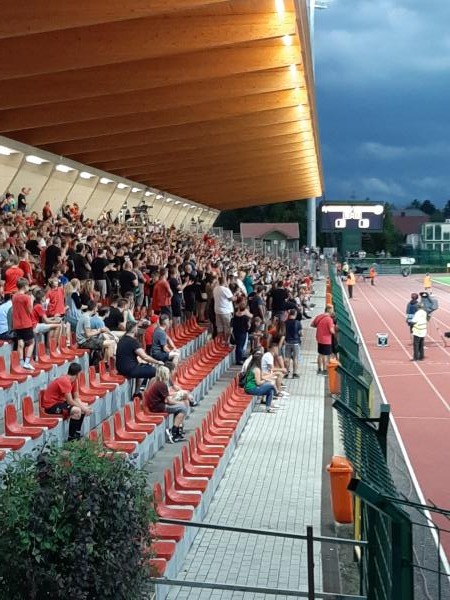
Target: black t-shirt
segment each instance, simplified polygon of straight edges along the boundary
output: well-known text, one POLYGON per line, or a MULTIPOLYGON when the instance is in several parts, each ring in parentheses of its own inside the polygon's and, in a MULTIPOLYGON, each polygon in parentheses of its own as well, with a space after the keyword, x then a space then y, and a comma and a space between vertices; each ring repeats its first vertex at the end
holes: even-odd
POLYGON ((26 200, 26 196, 22 193, 21 192, 18 196, 18 203, 17 208, 22 211, 26 210, 27 204, 26 200))
POLYGON ((39 256, 40 254, 40 250, 38 242, 35 238, 31 240, 27 240, 26 244, 25 245, 26 249, 33 255, 35 256, 39 256))
POLYGON ((109 263, 107 259, 102 257, 96 257, 92 262, 91 266, 92 270, 92 276, 94 280, 102 280, 106 279, 106 275, 104 270, 108 265, 109 263))
POLYGON ((300 333, 302 328, 300 322, 295 319, 289 318, 285 323, 286 332, 285 339, 286 343, 295 344, 300 343, 300 333))
POLYGON ((116 358, 116 367, 119 373, 126 376, 139 364, 137 358, 136 352, 140 347, 138 340, 128 335, 123 335, 120 339, 117 345, 116 358))
POLYGON ((261 317, 263 313, 263 309, 259 308, 264 306, 264 302, 261 296, 255 295, 250 299, 249 304, 249 308, 252 315, 261 317))
POLYGON ((168 279, 168 282, 171 290, 173 294, 171 301, 171 305, 173 306, 180 305, 182 300, 182 294, 178 289, 179 281, 176 277, 172 277, 168 279))
POLYGON ((59 258, 61 255, 61 249, 57 246, 52 244, 46 249, 45 258, 45 267, 47 272, 51 272, 53 268, 58 262, 59 258))
POLYGON ((272 312, 280 312, 285 310, 285 302, 288 296, 288 293, 286 289, 281 287, 279 287, 272 290, 272 312))
POLYGON ((74 268, 75 276, 80 280, 87 280, 90 276, 90 271, 85 267, 88 263, 87 258, 81 255, 82 254, 75 253, 73 257, 74 268))
POLYGON ((195 283, 191 282, 184 288, 183 293, 185 305, 185 310, 190 312, 194 312, 195 308, 196 296, 196 287, 195 283))
POLYGON ((124 319, 123 313, 116 307, 111 306, 109 310, 109 315, 104 320, 106 327, 113 331, 118 330, 121 323, 123 323, 124 319))
POLYGON ((137 278, 133 272, 124 270, 126 271, 121 271, 119 275, 119 279, 121 291, 122 297, 128 292, 134 292, 135 288, 134 282, 137 278))

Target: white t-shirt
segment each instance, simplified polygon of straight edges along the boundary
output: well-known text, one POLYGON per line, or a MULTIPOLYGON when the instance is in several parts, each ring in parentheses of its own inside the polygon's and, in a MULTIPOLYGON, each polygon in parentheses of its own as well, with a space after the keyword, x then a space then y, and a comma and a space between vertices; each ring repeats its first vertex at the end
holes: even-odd
POLYGON ((274 367, 274 359, 273 355, 269 352, 265 352, 262 358, 261 365, 261 369, 263 374, 271 373, 274 367))
POLYGON ((232 301, 233 295, 231 291, 228 287, 218 285, 213 289, 214 305, 214 309, 216 314, 229 314, 233 313, 233 305, 232 301))
POLYGON ((414 336, 421 337, 426 337, 427 333, 427 312, 423 309, 418 309, 414 315, 411 321, 413 325, 412 331, 414 336))

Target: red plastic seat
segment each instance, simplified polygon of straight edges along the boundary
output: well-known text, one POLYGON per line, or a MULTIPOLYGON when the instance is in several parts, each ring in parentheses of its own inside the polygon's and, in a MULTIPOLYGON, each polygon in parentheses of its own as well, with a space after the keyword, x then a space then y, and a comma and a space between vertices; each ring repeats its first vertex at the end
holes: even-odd
MULTIPOLYGON (((67 354, 63 354, 58 347, 56 339, 52 338, 50 338, 48 343, 49 347, 49 354, 51 358, 59 362, 62 358, 66 362, 70 360, 69 356, 67 354)), ((71 352, 71 356, 75 357, 76 356, 72 353, 71 352)))
POLYGON ((161 485, 156 481, 153 486, 153 498, 157 515, 161 518, 183 520, 187 521, 193 519, 193 510, 192 508, 168 506, 164 501, 161 485))
POLYGON ((97 380, 97 376, 94 365, 89 368, 89 388, 95 391, 99 391, 101 393, 108 391, 112 392, 116 389, 117 385, 116 383, 108 383, 102 382, 97 380))
POLYGON ((102 441, 104 446, 109 449, 115 451, 124 452, 128 454, 133 454, 136 450, 136 443, 128 441, 120 441, 113 438, 112 435, 110 425, 108 421, 102 421, 102 441))
POLYGON ((176 550, 176 542, 171 540, 157 540, 152 543, 151 548, 152 552, 156 555, 156 558, 162 558, 168 561, 172 558, 176 550))
POLYGON ((71 357, 81 357, 88 353, 90 350, 77 348, 74 343, 71 343, 69 347, 67 345, 67 339, 65 335, 61 335, 60 342, 60 351, 63 356, 71 357))
POLYGON ((228 444, 233 434, 229 434, 223 435, 218 433, 216 429, 211 430, 206 419, 204 419, 201 424, 201 431, 203 440, 205 444, 213 445, 214 447, 215 444, 226 447, 228 444))
POLYGON ((204 454, 198 451, 196 447, 195 442, 193 436, 189 440, 189 445, 190 459, 193 465, 200 465, 198 466, 206 465, 214 467, 217 467, 220 461, 220 456, 211 454, 204 454))
POLYGON ((52 429, 58 425, 59 419, 55 417, 52 417, 49 415, 46 417, 39 416, 34 413, 34 407, 33 402, 30 396, 25 396, 22 401, 22 417, 24 425, 31 426, 46 427, 52 429))
POLYGON ((7 373, 4 357, 0 355, 0 378, 4 381, 10 382, 12 384, 13 382, 22 383, 26 381, 28 376, 27 374, 24 375, 12 374, 8 372, 7 373))
POLYGON ((220 419, 217 414, 217 408, 218 407, 214 406, 212 411, 208 412, 207 419, 209 426, 214 428, 214 430, 226 432, 231 434, 235 431, 238 421, 234 419, 220 419))
POLYGON ((38 364, 45 364, 53 366, 56 365, 61 366, 66 364, 67 360, 64 356, 58 357, 52 357, 47 355, 45 345, 43 342, 39 342, 37 348, 38 364))
POLYGON ((195 464, 190 460, 188 450, 186 446, 183 446, 182 451, 182 471, 186 476, 195 477, 207 477, 209 480, 214 474, 214 467, 206 464, 201 465, 195 464))
POLYGON ((174 485, 175 489, 182 491, 197 491, 204 492, 207 488, 208 482, 208 478, 191 477, 187 477, 182 474, 182 470, 181 463, 179 457, 175 457, 173 461, 173 465, 174 485))
POLYGON ((130 442, 142 443, 146 438, 146 433, 142 432, 136 432, 126 431, 123 426, 122 418, 119 410, 113 415, 114 429, 115 439, 119 441, 127 442, 132 441, 130 442))
POLYGON ((225 451, 226 445, 218 444, 214 445, 206 443, 202 438, 201 432, 200 428, 197 428, 194 435, 195 435, 196 447, 200 454, 212 454, 221 457, 225 451))
POLYGON ((20 357, 18 351, 12 351, 10 355, 10 368, 11 374, 28 377, 26 376, 30 375, 35 378, 40 375, 42 370, 39 364, 31 360, 30 363, 35 367, 35 371, 31 371, 23 368, 20 364, 20 357))
POLYGON ((19 437, 12 437, 4 436, 0 435, 0 448, 8 449, 11 450, 16 451, 23 447, 26 443, 26 439, 19 437))
POLYGON ((167 566, 167 562, 165 559, 161 558, 152 558, 149 562, 151 569, 152 573, 151 574, 157 577, 162 577, 164 574, 167 566))
POLYGON ((0 461, 3 460, 6 455, 6 452, 2 450, 1 452, 0 450, 0 461))
POLYGON ((125 430, 131 432, 143 432, 147 434, 152 433, 155 429, 156 425, 153 423, 140 423, 136 422, 132 412, 131 405, 127 404, 124 408, 124 420, 125 430))
POLYGON ((141 407, 139 398, 134 398, 133 402, 134 406, 134 411, 135 419, 137 423, 152 423, 158 425, 164 423, 166 418, 169 415, 166 413, 155 413, 149 414, 145 413, 141 407))
POLYGON ((180 525, 162 523, 158 523, 158 522, 151 525, 150 530, 151 535, 154 539, 173 540, 179 542, 184 536, 185 531, 185 527, 180 525))
POLYGON ((167 468, 164 472, 164 484, 166 503, 169 505, 187 505, 197 507, 201 501, 201 492, 192 491, 186 492, 177 491, 172 480, 172 472, 167 468))
POLYGON ((6 436, 22 436, 31 437, 32 439, 36 439, 42 435, 43 431, 42 427, 37 427, 22 425, 19 424, 17 418, 17 412, 15 406, 9 403, 5 408, 4 413, 4 425, 6 436))
POLYGON ((109 373, 106 371, 106 367, 104 361, 100 361, 99 365, 99 371, 100 381, 103 383, 112 383, 123 384, 125 381, 125 377, 121 376, 123 375, 109 373))

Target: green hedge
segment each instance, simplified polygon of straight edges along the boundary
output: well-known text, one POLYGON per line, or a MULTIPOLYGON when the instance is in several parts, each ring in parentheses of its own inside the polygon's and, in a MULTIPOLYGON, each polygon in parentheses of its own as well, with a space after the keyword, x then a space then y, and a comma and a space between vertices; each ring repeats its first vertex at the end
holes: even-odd
POLYGON ((150 525, 155 519, 151 495, 148 490, 144 474, 138 471, 119 454, 105 454, 101 448, 87 441, 69 443, 62 447, 52 446, 45 447, 36 460, 27 455, 12 462, 0 477, 0 598, 7 600, 41 599, 64 600, 133 600, 141 597, 149 572, 150 525))

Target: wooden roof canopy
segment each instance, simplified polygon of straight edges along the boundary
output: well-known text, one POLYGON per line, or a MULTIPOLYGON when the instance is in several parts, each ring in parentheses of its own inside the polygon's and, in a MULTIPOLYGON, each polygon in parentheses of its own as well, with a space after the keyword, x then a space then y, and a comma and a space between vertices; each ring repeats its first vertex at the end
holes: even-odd
POLYGON ((223 209, 320 196, 323 189, 306 6, 304 0, 64 0, 3 0, 0 24, 0 132, 10 138, 186 198, 217 209, 223 209))

